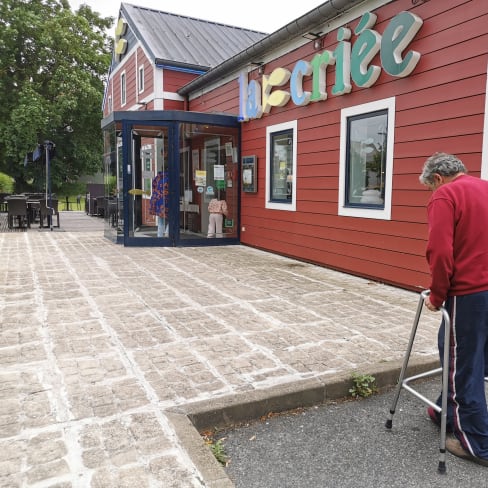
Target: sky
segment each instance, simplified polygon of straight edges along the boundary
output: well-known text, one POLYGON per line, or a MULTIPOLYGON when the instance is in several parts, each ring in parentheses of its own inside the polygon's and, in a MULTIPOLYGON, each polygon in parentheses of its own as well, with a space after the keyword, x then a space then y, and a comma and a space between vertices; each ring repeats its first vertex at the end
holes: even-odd
MULTIPOLYGON (((325 2, 327 0, 300 0, 285 2, 278 2, 262 0, 248 0, 244 2, 226 2, 222 0, 129 0, 124 3, 147 7, 163 11, 231 25, 268 33, 273 32, 325 2)), ((87 4, 95 11, 100 13, 102 17, 118 17, 121 1, 117 0, 69 0, 72 9, 76 10, 82 4, 87 4)))

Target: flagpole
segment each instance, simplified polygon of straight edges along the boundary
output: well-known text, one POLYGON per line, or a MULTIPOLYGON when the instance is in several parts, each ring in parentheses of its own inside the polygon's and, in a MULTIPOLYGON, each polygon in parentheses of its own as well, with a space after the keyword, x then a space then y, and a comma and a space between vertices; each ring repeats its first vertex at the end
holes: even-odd
POLYGON ((53 231, 53 218, 52 199, 51 188, 50 165, 50 145, 53 144, 49 141, 45 141, 44 144, 45 151, 46 169, 46 206, 48 210, 48 219, 51 231, 53 231))

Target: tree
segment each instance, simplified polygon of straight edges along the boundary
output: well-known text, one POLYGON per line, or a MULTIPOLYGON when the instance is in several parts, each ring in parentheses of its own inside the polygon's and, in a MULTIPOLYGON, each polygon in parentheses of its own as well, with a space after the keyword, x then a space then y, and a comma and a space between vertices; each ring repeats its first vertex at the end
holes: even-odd
POLYGON ((100 129, 104 83, 110 65, 112 44, 106 30, 113 24, 113 18, 102 18, 88 6, 83 5, 74 13, 66 0, 0 0, 0 170, 12 176, 16 182, 16 192, 28 189, 40 190, 43 186, 44 168, 38 164, 24 164, 25 155, 47 139, 56 143, 56 156, 51 162, 52 186, 55 191, 63 182, 76 180, 81 174, 93 174, 102 169, 102 137, 100 129))

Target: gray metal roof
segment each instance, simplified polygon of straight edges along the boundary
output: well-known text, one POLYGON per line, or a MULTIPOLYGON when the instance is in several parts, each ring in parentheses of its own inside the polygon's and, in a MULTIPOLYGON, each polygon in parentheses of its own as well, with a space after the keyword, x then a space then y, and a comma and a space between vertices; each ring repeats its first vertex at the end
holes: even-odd
POLYGON ((160 11, 125 3, 121 3, 121 11, 131 29, 157 63, 206 70, 216 66, 267 36, 267 34, 251 30, 160 11))
POLYGON ((184 96, 212 82, 221 78, 233 70, 257 60, 267 53, 293 38, 297 38, 308 32, 317 32, 317 28, 322 25, 347 11, 363 3, 368 3, 369 0, 327 0, 317 7, 268 36, 264 37, 241 51, 230 57, 178 90, 179 94, 184 96))

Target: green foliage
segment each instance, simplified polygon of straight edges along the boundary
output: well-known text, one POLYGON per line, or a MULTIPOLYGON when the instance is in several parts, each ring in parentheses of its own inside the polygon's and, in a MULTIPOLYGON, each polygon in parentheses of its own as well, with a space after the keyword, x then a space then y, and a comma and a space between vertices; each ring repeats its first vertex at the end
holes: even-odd
POLYGON ((117 180, 116 176, 106 176, 105 179, 105 184, 109 195, 114 195, 116 194, 117 180))
POLYGON ((224 447, 222 443, 225 438, 217 440, 214 439, 215 432, 210 431, 206 431, 202 433, 205 444, 209 446, 214 456, 220 464, 225 466, 228 464, 228 460, 224 447))
POLYGON ((14 187, 14 179, 9 176, 3 173, 0 173, 0 193, 13 193, 14 187))
POLYGON ((373 376, 365 374, 353 373, 351 379, 352 379, 353 387, 349 391, 353 397, 357 398, 360 397, 366 398, 377 392, 377 388, 375 383, 376 379, 373 376))
POLYGON ((224 447, 221 439, 209 444, 213 454, 219 463, 225 466, 226 466, 228 461, 226 456, 224 447))
POLYGON ((56 192, 57 196, 64 198, 68 196, 70 200, 76 201, 76 196, 82 194, 83 198, 86 192, 86 183, 74 182, 76 183, 66 183, 61 186, 56 192))
POLYGON ((51 162, 52 189, 56 192, 63 183, 74 181, 82 174, 93 174, 102 169, 102 139, 100 125, 104 85, 103 81, 110 66, 112 42, 106 30, 112 25, 113 18, 102 18, 84 4, 75 12, 71 11, 68 0, 1 0, 0 5, 0 170, 15 177, 16 191, 39 190, 45 180, 43 164, 23 164, 25 155, 45 140, 52 140, 56 145, 56 156, 51 162))

